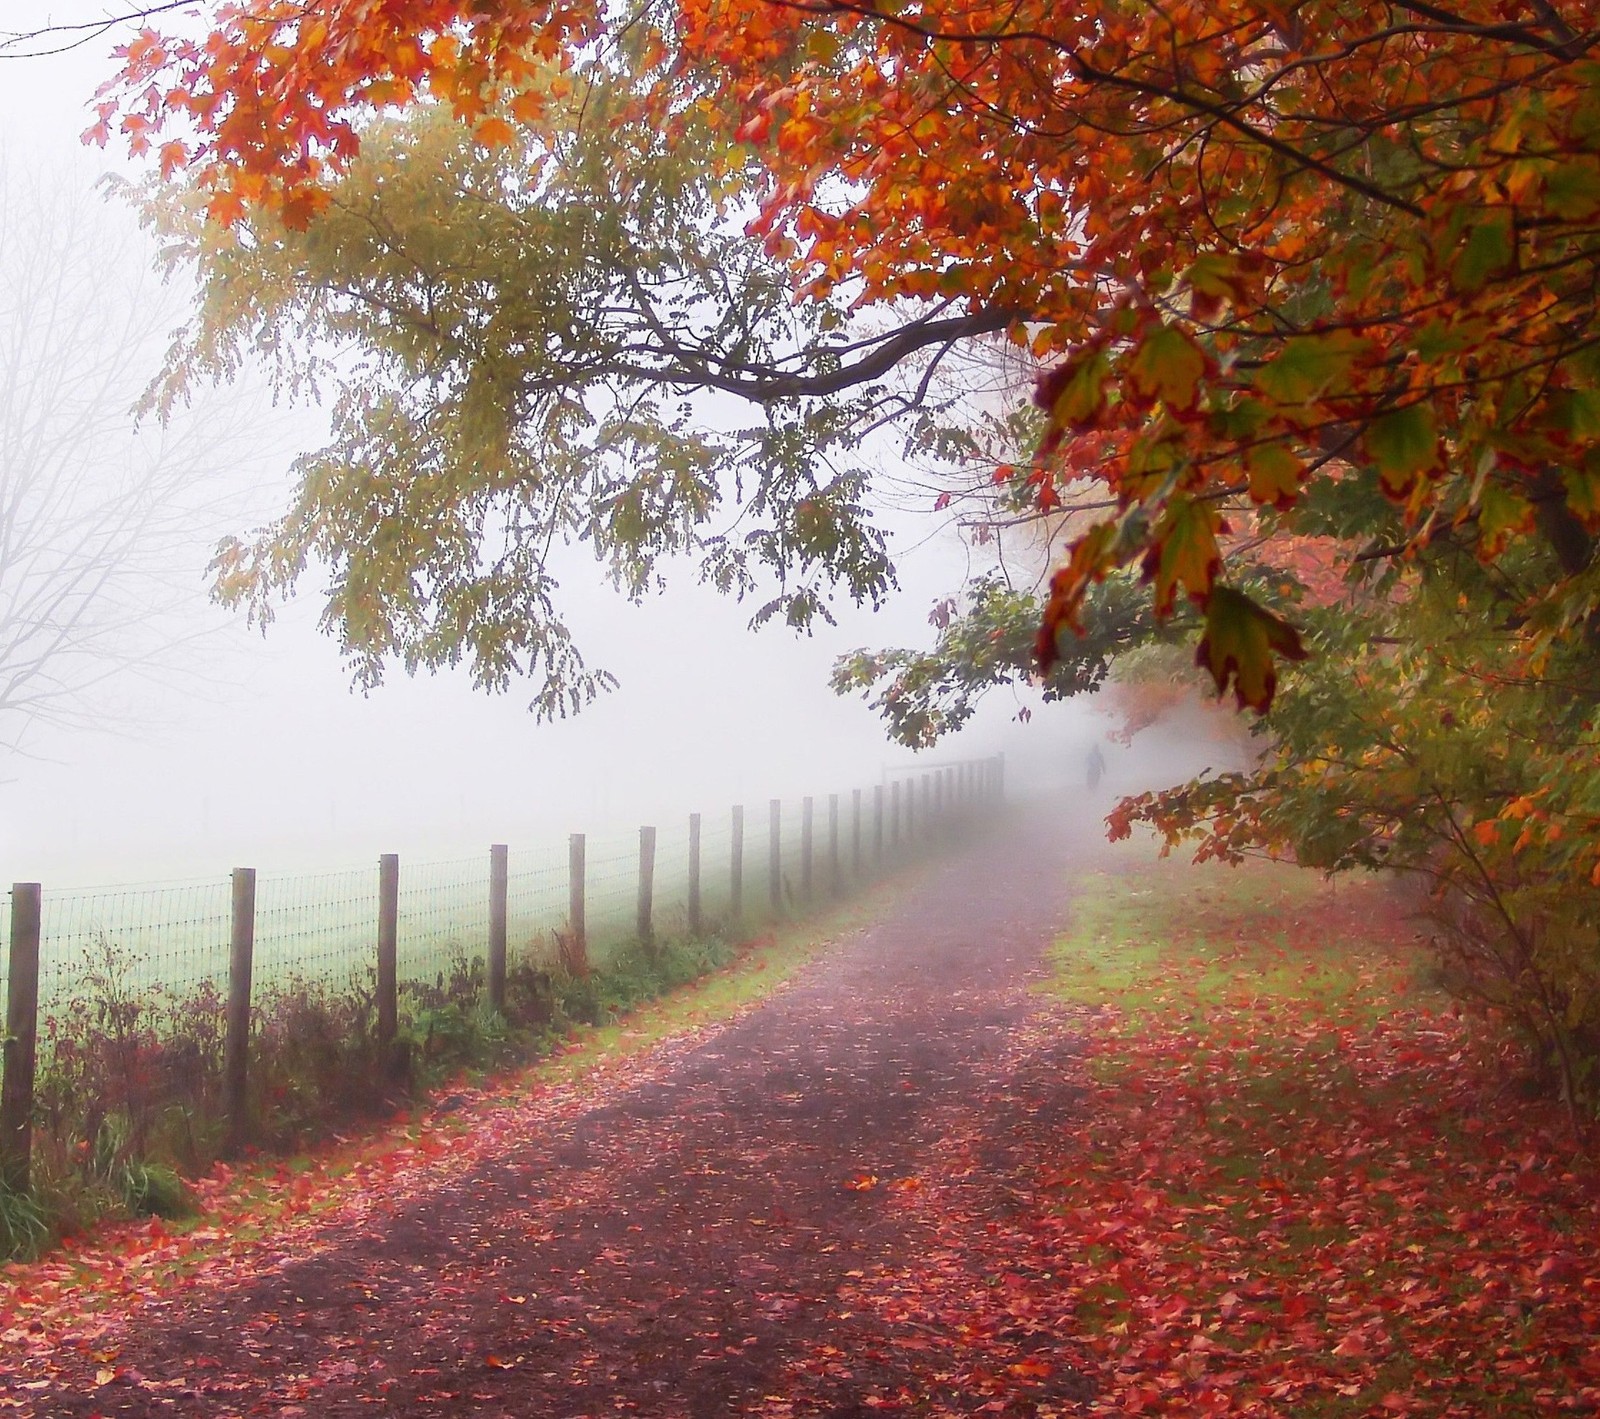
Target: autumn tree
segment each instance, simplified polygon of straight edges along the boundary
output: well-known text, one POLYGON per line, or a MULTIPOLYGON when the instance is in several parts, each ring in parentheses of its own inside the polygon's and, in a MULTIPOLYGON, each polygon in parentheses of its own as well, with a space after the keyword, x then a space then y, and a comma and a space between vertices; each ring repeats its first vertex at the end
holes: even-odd
MULTIPOLYGON (((1044 457, 1069 460, 1072 434, 1092 427, 1116 436, 1097 474, 1120 497, 1121 511, 1079 536, 1048 603, 1041 652, 1048 660, 1088 586, 1117 566, 1141 565, 1162 611, 1187 596, 1205 610, 1209 662, 1254 705, 1266 704, 1272 635, 1249 597, 1211 594, 1221 572, 1219 500, 1243 489, 1258 505, 1290 508, 1359 461, 1404 514, 1405 547, 1451 525, 1492 554, 1520 536, 1555 538, 1572 576, 1594 511, 1592 276, 1597 177, 1595 88, 1584 7, 1542 4, 1520 19, 1493 6, 1238 3, 1135 11, 935 0, 886 14, 851 4, 753 5, 748 25, 693 2, 630 16, 625 29, 641 57, 637 101, 665 130, 702 113, 759 149, 767 178, 756 231, 809 277, 808 294, 845 288, 856 306, 938 298, 1013 316, 1041 353, 1060 356, 1039 392, 1051 420, 1044 457)), ((139 146, 162 140, 162 162, 195 168, 220 221, 265 202, 300 223, 327 199, 321 177, 357 150, 364 111, 435 95, 493 140, 501 107, 537 109, 549 61, 580 68, 612 61, 606 12, 522 4, 399 4, 378 28, 367 6, 332 0, 307 8, 263 1, 232 8, 204 41, 168 42, 148 33, 128 47, 122 91, 104 110, 139 146)))
POLYGON ((916 743, 961 719, 981 685, 1031 670, 1092 685, 1105 658, 1155 635, 1186 634, 1218 689, 1260 712, 1273 703, 1286 661, 1304 660, 1271 723, 1281 758, 1261 775, 1131 807, 1178 837, 1197 831, 1215 852, 1270 845, 1332 867, 1380 861, 1430 872, 1472 913, 1464 933, 1509 944, 1507 989, 1548 995, 1532 1028, 1551 1049, 1593 1053, 1591 968, 1600 954, 1600 921, 1585 895, 1600 878, 1593 744, 1600 592, 1592 541, 1600 526, 1600 66, 1592 7, 1569 0, 1282 4, 1261 0, 1142 7, 928 0, 888 8, 849 0, 657 3, 631 12, 518 0, 396 0, 381 12, 354 0, 244 0, 196 39, 143 34, 128 47, 100 121, 193 182, 213 231, 315 232, 384 109, 437 106, 497 153, 569 87, 612 86, 615 121, 640 124, 740 193, 718 216, 753 238, 798 296, 795 320, 878 319, 880 363, 937 350, 939 337, 1003 329, 1038 362, 1039 441, 1002 471, 1001 494, 1051 516, 1066 486, 1088 480, 1103 507, 1076 522, 1037 606, 1015 588, 979 586, 928 656, 855 666, 858 682, 882 675, 890 724, 916 743), (1348 596, 1312 595, 1330 575, 1348 596))
POLYGON ((264 615, 312 561, 333 572, 325 614, 364 681, 376 681, 391 658, 413 669, 467 659, 478 683, 498 688, 528 676, 540 712, 572 712, 609 683, 571 641, 559 606, 557 549, 569 541, 593 548, 629 595, 643 595, 669 556, 694 558, 702 579, 745 597, 764 591, 754 617, 804 629, 826 610, 833 588, 875 604, 892 585, 892 570, 865 498, 870 472, 860 445, 869 432, 928 408, 936 368, 954 343, 1006 321, 950 314, 939 302, 895 323, 853 317, 836 302, 793 303, 788 270, 729 219, 729 207, 748 192, 720 134, 685 121, 670 139, 632 115, 626 86, 597 74, 577 83, 552 70, 538 109, 483 140, 436 107, 368 128, 360 155, 320 187, 316 213, 301 228, 262 208, 222 228, 157 185, 143 209, 168 240, 168 261, 197 270, 204 298, 156 397, 169 409, 203 376, 226 376, 260 352, 284 390, 331 393, 333 442, 298 462, 299 492, 291 512, 253 539, 226 544, 217 562, 219 595, 264 615))

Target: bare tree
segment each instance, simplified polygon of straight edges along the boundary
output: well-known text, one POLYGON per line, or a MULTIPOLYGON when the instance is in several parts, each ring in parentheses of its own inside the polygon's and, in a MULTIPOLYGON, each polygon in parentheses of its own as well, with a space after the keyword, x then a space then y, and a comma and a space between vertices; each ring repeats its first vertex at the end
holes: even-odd
POLYGON ((20 751, 31 730, 47 722, 76 728, 116 722, 119 693, 140 675, 168 678, 186 659, 174 652, 210 630, 205 618, 205 566, 214 537, 239 511, 246 430, 239 401, 197 406, 166 424, 137 420, 134 409, 184 308, 183 293, 162 287, 134 224, 69 175, 28 173, 0 170, 0 749, 20 751))

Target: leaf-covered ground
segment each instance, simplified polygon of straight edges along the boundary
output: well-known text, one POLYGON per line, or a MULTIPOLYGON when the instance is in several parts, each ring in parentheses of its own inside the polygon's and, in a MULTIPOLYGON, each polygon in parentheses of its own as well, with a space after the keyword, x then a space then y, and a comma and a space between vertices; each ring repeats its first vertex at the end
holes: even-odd
MULTIPOLYGON (((1492 1023, 1468 1021, 1426 985, 1418 921, 1378 882, 1327 884, 1289 868, 1260 865, 1235 873, 1145 862, 1102 875, 1055 954, 1054 993, 1083 1011, 1083 1053, 1069 1076, 1084 1089, 1068 1129, 1049 1116, 1063 1083, 1048 1055, 1065 1022, 1049 1017, 1028 1026, 1008 1089, 1021 1121, 1006 1134, 981 1120, 948 1142, 915 1204, 940 1241, 934 1253, 865 1282, 861 1298, 890 1328, 934 1330, 959 1338, 947 1370, 969 1400, 1006 1413, 1017 1407, 1017 1379, 1068 1365, 1091 1390, 1074 1414, 1513 1416, 1600 1412, 1600 1192, 1594 1159, 1582 1155, 1561 1112, 1530 1100, 1492 1023)), ((892 1398, 917 1408, 920 1378, 892 1398)))
POLYGON ((452 1097, 429 1118, 290 1170, 211 1180, 208 1214, 186 1233, 128 1229, 0 1277, 0 1409, 25 1415, 768 1415, 971 1414, 1539 1415, 1600 1411, 1600 1222, 1593 1164, 1576 1154, 1563 1118, 1518 1094, 1488 1033, 1417 984, 1416 926, 1373 885, 1323 886, 1299 873, 1182 868, 1097 846, 1092 824, 1045 832, 1034 822, 947 863, 871 928, 849 934, 756 1008, 571 1078, 547 1071, 452 1097))

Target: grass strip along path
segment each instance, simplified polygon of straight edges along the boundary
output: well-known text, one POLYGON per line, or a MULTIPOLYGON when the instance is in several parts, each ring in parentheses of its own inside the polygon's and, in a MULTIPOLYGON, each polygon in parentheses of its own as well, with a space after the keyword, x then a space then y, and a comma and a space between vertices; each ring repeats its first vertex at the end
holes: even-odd
POLYGON ((1600 1412, 1600 1222, 1593 1164, 1576 1154, 1563 1118, 1511 1091, 1493 1034, 1417 984, 1416 928, 1375 884, 1326 885, 1286 869, 1189 869, 1102 845, 1093 822, 1063 822, 1008 829, 938 866, 870 928, 849 932, 764 1001, 725 1025, 691 1029, 609 1068, 463 1096, 402 1136, 248 1189, 218 1181, 212 1214, 184 1238, 126 1232, 97 1251, 4 1271, 0 1292, 0 1410, 28 1415, 762 1415, 966 1414, 1532 1415, 1600 1412))

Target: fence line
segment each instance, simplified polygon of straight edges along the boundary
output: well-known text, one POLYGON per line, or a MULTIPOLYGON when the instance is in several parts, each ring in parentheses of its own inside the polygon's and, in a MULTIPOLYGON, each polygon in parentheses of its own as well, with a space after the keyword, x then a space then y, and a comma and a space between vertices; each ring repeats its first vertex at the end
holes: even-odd
POLYGON ((831 900, 991 805, 1003 796, 1003 757, 947 764, 862 791, 793 803, 770 799, 765 814, 736 805, 726 819, 689 815, 682 831, 643 826, 635 841, 570 835, 566 862, 530 862, 499 843, 484 858, 412 863, 384 853, 375 870, 259 878, 254 868, 237 867, 227 883, 201 882, 48 894, 36 883, 15 883, 0 939, 0 982, 5 994, 4 1072, 0 1080, 0 1182, 16 1191, 28 1188, 39 1010, 111 976, 154 992, 209 991, 225 1008, 223 1084, 229 1143, 237 1148, 249 1137, 248 1080, 252 1009, 262 990, 297 982, 360 983, 372 993, 379 1044, 396 1040, 401 991, 480 965, 488 1005, 504 1008, 511 943, 579 972, 607 945, 630 939, 648 950, 680 931, 698 937, 709 920, 738 926, 779 915, 831 900))

